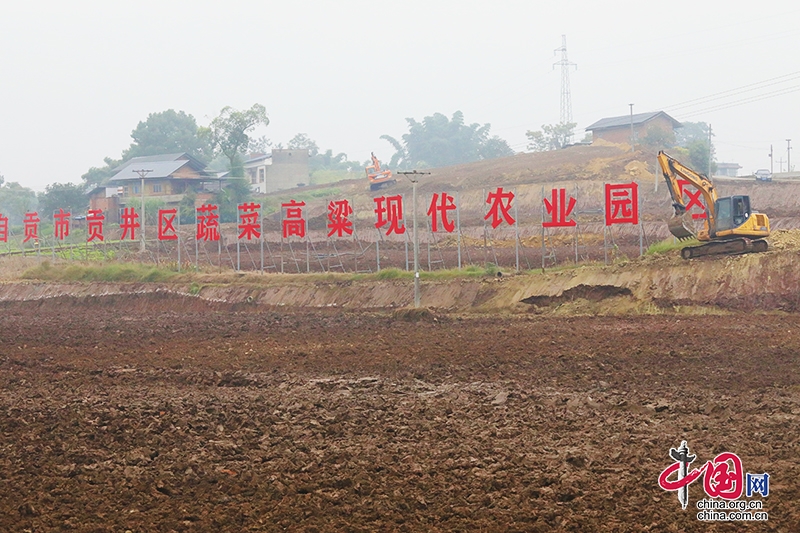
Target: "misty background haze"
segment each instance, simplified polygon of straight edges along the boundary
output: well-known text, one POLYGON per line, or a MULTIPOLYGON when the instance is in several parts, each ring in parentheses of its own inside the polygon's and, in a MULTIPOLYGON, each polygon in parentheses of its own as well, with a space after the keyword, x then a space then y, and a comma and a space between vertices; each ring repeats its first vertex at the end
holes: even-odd
POLYGON ((491 124, 491 134, 506 140, 516 152, 527 150, 526 132, 559 122, 561 77, 556 50, 566 34, 569 59, 578 66, 570 72, 573 121, 577 123, 575 139, 583 138, 583 128, 602 118, 635 113, 663 110, 680 121, 711 123, 717 161, 740 163, 742 175, 769 166, 769 145, 775 149, 775 172, 786 158, 786 139, 800 140, 800 106, 796 105, 800 67, 793 51, 800 49, 799 9, 789 2, 732 3, 728 2, 521 2, 420 1, 386 2, 344 0, 336 2, 138 2, 130 4, 79 1, 18 3, 1 7, 0 175, 39 191, 51 182, 78 183, 90 167, 102 166, 104 157, 118 158, 131 143, 131 131, 150 114, 172 109, 193 115, 200 126, 207 126, 225 105, 244 110, 256 103, 264 104, 271 123, 254 134, 284 145, 298 133, 305 133, 323 150, 346 153, 350 160, 365 161, 371 152, 388 162, 395 150, 381 135, 399 138, 409 130, 405 119, 462 111, 466 123, 491 124))

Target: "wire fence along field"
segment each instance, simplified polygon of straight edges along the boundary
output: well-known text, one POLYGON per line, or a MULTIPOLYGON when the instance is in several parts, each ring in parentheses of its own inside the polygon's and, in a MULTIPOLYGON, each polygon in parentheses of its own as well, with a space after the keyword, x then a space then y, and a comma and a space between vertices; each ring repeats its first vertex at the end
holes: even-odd
MULTIPOLYGON (((19 233, 11 231, 6 242, 0 242, 0 256, 34 257, 52 262, 129 262, 144 263, 177 270, 223 270, 290 273, 324 272, 367 273, 389 268, 414 270, 414 236, 410 223, 403 234, 386 235, 373 227, 355 228, 351 236, 329 238, 326 231, 307 231, 305 237, 283 238, 281 231, 262 231, 259 238, 240 239, 236 224, 220 224, 219 240, 207 241, 197 237, 195 224, 176 225, 173 240, 158 240, 155 227, 145 228, 144 239, 140 233, 122 239, 120 229, 106 230, 103 240, 88 241, 86 225, 78 223, 72 227, 68 235, 58 239, 51 227, 41 227, 37 237, 28 239, 19 233)), ((487 227, 458 228, 450 233, 432 232, 428 224, 419 224, 419 269, 427 271, 464 268, 474 266, 521 270, 637 256, 640 252, 639 226, 605 231, 601 222, 588 222, 574 228, 543 231, 534 226, 493 228, 487 227)), ((656 230, 643 228, 645 246, 650 243, 656 230)))
POLYGON ((539 200, 523 210, 511 203, 517 192, 500 189, 481 196, 487 199, 480 211, 461 209, 458 195, 435 194, 425 216, 402 214, 402 195, 374 198, 377 220, 359 219, 348 200, 327 202, 328 211, 311 211, 303 200, 282 203, 279 212, 264 216, 263 206, 252 202, 238 205, 238 222, 221 223, 216 205, 206 204, 196 209, 196 216, 182 224, 180 209, 150 209, 141 220, 133 207, 120 208, 119 222, 106 221, 103 211, 90 210, 87 216, 72 217, 61 209, 50 217, 27 212, 21 226, 10 226, 7 218, 0 234, 0 255, 45 258, 55 261, 108 261, 145 263, 182 270, 231 269, 237 271, 294 273, 327 272, 377 272, 387 268, 410 270, 417 268, 427 271, 457 269, 473 266, 526 270, 593 261, 610 262, 620 257, 640 256, 647 245, 658 240, 661 223, 647 223, 640 217, 642 198, 636 196, 637 184, 606 185, 606 202, 596 205, 590 201, 576 210, 578 190, 553 189, 549 198, 542 186, 539 200), (609 191, 616 186, 626 195, 622 200, 609 200, 609 191), (485 206, 494 197, 491 209, 485 206), (626 210, 618 206, 625 200, 626 210))

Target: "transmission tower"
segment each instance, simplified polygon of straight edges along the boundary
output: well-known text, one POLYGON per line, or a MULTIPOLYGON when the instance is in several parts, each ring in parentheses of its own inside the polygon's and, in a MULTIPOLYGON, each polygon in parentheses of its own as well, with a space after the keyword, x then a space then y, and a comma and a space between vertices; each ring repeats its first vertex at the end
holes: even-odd
POLYGON ((554 54, 561 51, 561 60, 553 64, 554 69, 556 65, 561 65, 561 89, 560 112, 560 122, 564 124, 572 122, 572 114, 571 99, 569 77, 569 70, 571 66, 575 66, 577 70, 577 64, 569 61, 567 56, 566 35, 562 35, 562 44, 560 48, 555 49, 554 54))

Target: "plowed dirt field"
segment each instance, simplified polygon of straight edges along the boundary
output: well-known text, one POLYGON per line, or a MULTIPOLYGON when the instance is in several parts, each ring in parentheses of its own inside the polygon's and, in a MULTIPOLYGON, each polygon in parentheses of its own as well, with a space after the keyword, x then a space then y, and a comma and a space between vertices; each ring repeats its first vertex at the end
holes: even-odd
POLYGON ((405 311, 378 313, 233 307, 194 299, 149 294, 78 300, 65 297, 0 304, 0 531, 12 531, 526 531, 796 531, 800 520, 799 416, 800 412, 800 317, 792 314, 758 315, 595 317, 435 315, 405 311), (700 481, 689 487, 689 509, 682 510, 676 495, 659 489, 657 475, 671 463, 668 450, 686 439, 699 466, 725 450, 739 454, 746 472, 770 474, 770 495, 762 500, 770 520, 755 525, 698 523, 696 501, 705 496, 700 481))

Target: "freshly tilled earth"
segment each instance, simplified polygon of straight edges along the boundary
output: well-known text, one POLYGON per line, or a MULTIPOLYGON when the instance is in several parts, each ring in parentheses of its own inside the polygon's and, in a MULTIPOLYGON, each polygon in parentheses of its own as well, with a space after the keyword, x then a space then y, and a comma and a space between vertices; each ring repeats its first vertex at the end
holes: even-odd
POLYGON ((202 303, 190 297, 139 295, 85 301, 66 298, 1 304, 0 326, 0 530, 5 531, 641 531, 795 531, 800 519, 798 447, 800 319, 796 315, 644 316, 631 317, 461 316, 404 311, 382 312, 302 311, 202 303), (690 507, 683 512, 675 494, 659 489, 657 475, 672 462, 667 453, 685 439, 700 465, 724 450, 739 454, 748 473, 770 473, 770 495, 763 501, 770 521, 756 524, 698 523, 695 502, 704 496, 700 481, 689 487, 690 507))

